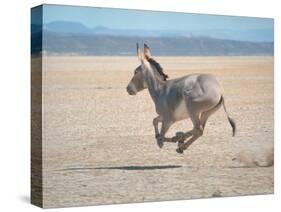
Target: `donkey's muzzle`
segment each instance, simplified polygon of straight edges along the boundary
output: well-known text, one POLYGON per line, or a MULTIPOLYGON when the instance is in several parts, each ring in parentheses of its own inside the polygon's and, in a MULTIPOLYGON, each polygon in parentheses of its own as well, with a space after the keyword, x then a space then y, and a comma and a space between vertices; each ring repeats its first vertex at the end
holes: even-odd
POLYGON ((135 88, 134 90, 130 84, 127 86, 127 91, 129 95, 136 95, 135 88))

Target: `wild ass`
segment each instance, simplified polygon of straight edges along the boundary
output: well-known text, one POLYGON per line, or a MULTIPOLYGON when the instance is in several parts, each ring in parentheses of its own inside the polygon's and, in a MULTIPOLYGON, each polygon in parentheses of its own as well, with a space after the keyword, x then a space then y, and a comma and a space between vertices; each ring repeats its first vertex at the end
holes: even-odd
POLYGON ((202 135, 208 118, 218 110, 222 104, 233 132, 233 136, 235 135, 236 127, 234 120, 229 117, 226 109, 222 92, 222 89, 215 76, 208 74, 191 74, 177 79, 167 80, 168 76, 163 71, 161 66, 151 56, 151 52, 148 46, 144 43, 144 55, 142 52, 137 43, 137 55, 141 63, 134 71, 134 75, 127 87, 127 92, 131 95, 135 95, 140 91, 148 87, 149 93, 155 104, 156 111, 158 116, 152 120, 155 130, 155 136, 159 147, 163 148, 163 142, 178 142, 178 148, 175 150, 179 153, 182 153, 196 140, 202 135), (179 132, 171 139, 164 136, 174 122, 189 118, 190 118, 193 124, 193 129, 185 133, 179 132), (158 125, 162 121, 161 129, 159 133, 158 125), (187 138, 188 140, 184 142, 187 138))

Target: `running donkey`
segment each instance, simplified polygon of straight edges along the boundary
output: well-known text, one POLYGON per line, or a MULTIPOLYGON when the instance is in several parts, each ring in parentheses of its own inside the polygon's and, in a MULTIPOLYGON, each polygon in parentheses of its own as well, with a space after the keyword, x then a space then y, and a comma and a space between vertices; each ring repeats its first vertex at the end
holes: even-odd
POLYGON ((134 71, 134 75, 127 87, 127 92, 131 95, 136 95, 136 93, 146 88, 148 88, 151 97, 155 104, 156 111, 158 115, 153 121, 158 147, 163 148, 163 142, 178 142, 177 152, 182 153, 196 140, 202 135, 208 118, 218 110, 223 105, 225 111, 233 132, 233 136, 235 135, 236 127, 234 120, 228 115, 225 105, 221 87, 214 75, 206 74, 191 74, 177 79, 167 80, 168 76, 163 71, 162 67, 151 56, 151 52, 148 46, 144 43, 144 55, 142 52, 137 43, 137 55, 141 63, 134 71), (171 139, 164 136, 174 122, 189 118, 190 118, 193 124, 193 129, 185 133, 179 132, 171 139), (162 122, 160 133, 158 127, 158 126, 159 122, 162 122), (188 140, 184 142, 187 138, 188 140))

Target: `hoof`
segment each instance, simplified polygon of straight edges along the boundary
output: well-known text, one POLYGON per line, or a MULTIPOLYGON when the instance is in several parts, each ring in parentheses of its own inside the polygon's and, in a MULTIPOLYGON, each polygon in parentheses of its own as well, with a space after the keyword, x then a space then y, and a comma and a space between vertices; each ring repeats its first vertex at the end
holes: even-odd
POLYGON ((179 148, 177 148, 176 151, 177 153, 182 154, 183 154, 183 150, 179 148))
POLYGON ((176 132, 176 137, 181 138, 186 134, 182 132, 176 132))
POLYGON ((185 149, 184 146, 184 141, 180 140, 181 141, 178 141, 177 145, 178 143, 178 148, 184 150, 185 149))
POLYGON ((179 137, 180 137, 184 136, 184 132, 176 132, 176 136, 179 137))
POLYGON ((157 144, 159 148, 162 148, 164 144, 162 140, 161 139, 157 139, 157 144))
POLYGON ((172 138, 172 142, 177 143, 177 142, 181 142, 183 139, 184 133, 182 132, 177 132, 175 136, 172 138))

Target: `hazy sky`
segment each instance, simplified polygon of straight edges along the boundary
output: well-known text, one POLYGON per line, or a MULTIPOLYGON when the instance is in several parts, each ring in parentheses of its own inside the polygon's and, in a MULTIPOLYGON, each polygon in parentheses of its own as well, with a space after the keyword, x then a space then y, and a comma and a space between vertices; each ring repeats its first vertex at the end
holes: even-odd
POLYGON ((104 26, 105 27, 119 29, 133 29, 156 30, 200 30, 219 29, 240 30, 263 29, 273 29, 273 19, 265 18, 255 18, 245 17, 227 16, 205 15, 185 13, 165 12, 158 12, 134 10, 100 8, 88 7, 67 6, 51 5, 44 5, 43 22, 48 23, 54 21, 68 21, 81 23, 88 27, 104 26))

